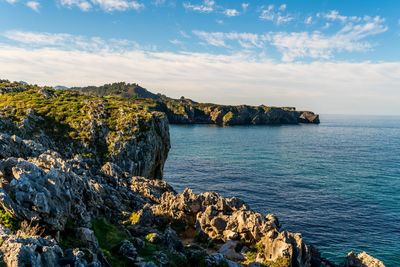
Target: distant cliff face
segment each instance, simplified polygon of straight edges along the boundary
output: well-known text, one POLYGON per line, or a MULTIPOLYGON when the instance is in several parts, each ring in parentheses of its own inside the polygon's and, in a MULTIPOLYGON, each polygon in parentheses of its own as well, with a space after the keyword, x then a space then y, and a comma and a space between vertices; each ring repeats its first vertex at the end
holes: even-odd
POLYGON ((214 124, 227 126, 230 125, 274 125, 278 124, 319 123, 319 115, 309 111, 297 111, 292 107, 249 106, 247 105, 233 106, 203 103, 199 103, 183 97, 180 99, 175 99, 162 95, 152 93, 136 84, 115 83, 97 87, 93 86, 78 88, 72 88, 81 92, 100 96, 111 95, 134 99, 141 98, 154 102, 152 109, 166 113, 170 124, 214 124))
POLYGON ((159 109, 167 114, 170 123, 175 124, 214 124, 223 126, 236 125, 272 125, 287 124, 310 123, 319 124, 319 116, 311 112, 296 111, 295 108, 286 108, 262 106, 249 106, 247 105, 233 106, 210 104, 205 104, 182 100, 171 100, 165 99, 159 105, 159 109))

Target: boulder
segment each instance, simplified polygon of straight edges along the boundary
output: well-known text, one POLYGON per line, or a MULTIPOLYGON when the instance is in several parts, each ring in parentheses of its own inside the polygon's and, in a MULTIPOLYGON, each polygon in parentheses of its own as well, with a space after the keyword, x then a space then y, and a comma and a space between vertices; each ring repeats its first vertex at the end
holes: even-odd
POLYGON ((120 255, 131 262, 135 262, 136 260, 137 255, 137 251, 134 245, 128 240, 124 240, 121 244, 118 251, 120 255))
POLYGON ((357 254, 353 252, 349 252, 345 260, 345 263, 341 266, 346 267, 385 267, 385 265, 379 260, 371 256, 365 252, 360 252, 362 253, 357 254))
POLYGON ((48 267, 59 266, 59 261, 63 256, 63 252, 62 250, 53 239, 49 238, 34 237, 24 238, 13 235, 9 235, 5 240, 4 238, 0 248, 0 252, 2 256, 2 260, 6 266, 15 267, 23 266, 42 267, 48 267))
POLYGON ((239 246, 239 242, 230 240, 221 246, 218 252, 220 253, 226 258, 230 260, 237 261, 241 262, 241 261, 245 260, 245 257, 239 252, 237 252, 239 246))

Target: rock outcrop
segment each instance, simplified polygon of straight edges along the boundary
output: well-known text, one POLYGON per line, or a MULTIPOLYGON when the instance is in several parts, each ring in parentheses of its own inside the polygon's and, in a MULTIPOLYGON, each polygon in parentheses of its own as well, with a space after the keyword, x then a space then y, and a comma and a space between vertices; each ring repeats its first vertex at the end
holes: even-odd
MULTIPOLYGON (((153 111, 141 102, 110 97, 89 97, 67 91, 56 91, 50 88, 38 88, 34 87, 0 94, 0 261, 5 266, 213 266, 264 266, 285 267, 336 266, 321 257, 317 250, 305 243, 300 234, 281 230, 279 220, 272 214, 263 215, 252 210, 242 200, 235 198, 225 198, 216 193, 208 192, 197 194, 188 189, 178 194, 164 181, 160 179, 169 148, 168 124, 164 115, 153 111)), ((358 255, 349 254, 344 266, 384 266, 381 262, 362 252, 358 255)))
POLYGON ((11 135, 15 135, 23 139, 34 141, 45 150, 51 149, 61 154, 64 158, 75 159, 76 164, 88 164, 92 166, 92 171, 100 170, 102 166, 108 164, 103 169, 112 168, 108 171, 117 171, 111 167, 116 165, 120 174, 124 173, 152 178, 161 178, 164 164, 170 148, 168 122, 164 114, 157 112, 149 112, 147 107, 133 101, 129 101, 116 98, 100 98, 83 96, 75 92, 60 90, 56 91, 49 88, 34 88, 23 91, 16 90, 11 94, 0 95, 0 131, 11 135), (113 165, 107 163, 112 161, 113 165))
POLYGON ((183 232, 186 236, 190 236, 190 232, 195 234, 191 237, 202 237, 206 238, 208 242, 212 241, 223 244, 220 249, 221 253, 231 260, 242 261, 246 260, 250 262, 255 258, 257 262, 265 263, 266 265, 278 262, 286 263, 287 266, 311 266, 311 256, 310 249, 303 241, 301 235, 280 230, 280 226, 277 218, 271 214, 264 216, 251 210, 244 202, 236 198, 224 198, 215 193, 208 192, 200 194, 194 194, 191 190, 187 189, 183 193, 176 195, 170 192, 163 195, 159 204, 151 207, 152 213, 157 216, 165 216, 176 223, 179 222, 186 227, 183 232))
POLYGON ((309 111, 298 111, 294 108, 284 107, 252 106, 245 105, 237 106, 231 106, 211 104, 202 104, 184 99, 178 100, 170 99, 158 100, 159 110, 166 113, 171 124, 214 124, 223 126, 234 125, 274 125, 287 124, 310 123, 319 124, 319 115, 309 111))
POLYGON ((114 83, 97 87, 91 86, 80 88, 72 88, 75 90, 99 96, 115 95, 125 98, 146 99, 151 102, 154 110, 163 112, 167 115, 168 119, 171 124, 201 124, 232 125, 266 125, 287 124, 310 123, 319 124, 319 115, 309 111, 297 111, 292 107, 285 107, 253 106, 244 105, 234 106, 223 105, 204 103, 199 103, 187 98, 174 99, 163 95, 152 93, 137 84, 114 83))
POLYGON ((353 253, 355 252, 349 252, 347 256, 344 264, 343 267, 384 267, 385 265, 379 260, 369 255, 365 252, 362 252, 358 254, 353 253))

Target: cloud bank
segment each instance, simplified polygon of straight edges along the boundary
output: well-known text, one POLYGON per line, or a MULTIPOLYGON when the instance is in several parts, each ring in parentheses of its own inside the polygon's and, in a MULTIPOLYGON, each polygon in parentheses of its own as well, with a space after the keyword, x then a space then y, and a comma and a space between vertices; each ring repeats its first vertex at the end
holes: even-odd
MULTIPOLYGON (((202 53, 180 53, 147 51, 135 48, 128 50, 99 49, 95 51, 74 49, 67 49, 57 46, 41 48, 19 47, 0 44, 0 77, 14 80, 22 80, 43 85, 64 85, 68 86, 95 85, 118 81, 137 82, 149 89, 175 97, 186 96, 201 101, 229 104, 266 104, 280 106, 295 106, 301 109, 309 109, 321 113, 380 114, 400 114, 398 102, 400 98, 400 62, 388 63, 379 63, 363 62, 359 63, 337 62, 291 63, 278 63, 266 60, 257 60, 245 54, 217 55, 202 53)), ((58 42, 51 38, 47 42, 58 42)), ((45 42, 40 37, 37 42, 45 42)))

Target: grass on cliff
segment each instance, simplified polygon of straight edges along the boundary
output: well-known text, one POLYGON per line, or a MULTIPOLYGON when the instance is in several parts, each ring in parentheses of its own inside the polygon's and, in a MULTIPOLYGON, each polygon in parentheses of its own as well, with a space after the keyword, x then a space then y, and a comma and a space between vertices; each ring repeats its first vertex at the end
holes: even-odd
MULTIPOLYGON (((258 242, 258 243, 251 247, 250 248, 244 255, 245 259, 242 263, 243 264, 247 265, 256 261, 258 253, 263 254, 265 250, 261 242, 258 242)), ((276 261, 263 260, 262 265, 266 267, 286 267, 290 266, 290 262, 288 258, 284 257, 280 257, 275 260, 276 261)))
POLYGON ((95 235, 99 243, 99 245, 103 253, 110 262, 111 262, 112 266, 128 266, 126 261, 117 255, 116 250, 119 244, 124 240, 129 239, 129 236, 122 230, 117 227, 117 226, 110 223, 104 219, 96 219, 92 221, 92 227, 95 235))
POLYGON ((43 130, 50 136, 57 140, 62 144, 69 143, 71 146, 81 148, 81 155, 87 155, 94 156, 90 152, 94 150, 96 154, 102 157, 107 157, 113 154, 116 142, 123 142, 131 139, 135 136, 140 139, 140 133, 150 130, 149 123, 154 114, 150 111, 155 104, 150 100, 142 99, 136 100, 105 96, 106 97, 99 97, 87 95, 83 95, 71 90, 56 90, 48 87, 42 88, 35 86, 31 86, 0 80, 0 88, 3 87, 11 88, 16 87, 20 88, 25 86, 26 91, 0 94, 0 116, 4 118, 8 118, 17 123, 22 123, 27 116, 28 111, 32 110, 34 114, 40 116, 43 120, 39 122, 38 131, 43 130), (99 141, 96 135, 99 131, 93 131, 93 127, 101 127, 104 126, 108 129, 106 140, 99 141))

